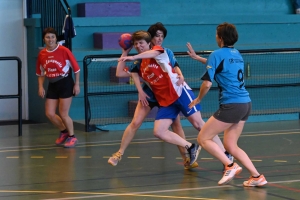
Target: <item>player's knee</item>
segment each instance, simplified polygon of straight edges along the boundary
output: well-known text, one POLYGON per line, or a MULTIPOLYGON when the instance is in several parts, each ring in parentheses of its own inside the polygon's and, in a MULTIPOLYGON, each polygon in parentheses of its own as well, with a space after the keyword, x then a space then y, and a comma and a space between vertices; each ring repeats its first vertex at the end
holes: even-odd
POLYGON ((131 128, 135 130, 139 129, 140 125, 141 127, 142 122, 138 121, 134 120, 136 121, 132 121, 130 124, 131 128))
POLYGON ((51 120, 51 119, 55 118, 56 114, 52 112, 47 112, 46 110, 45 114, 47 118, 51 120))
POLYGON ((162 137, 162 132, 154 129, 153 133, 155 137, 159 138, 160 140, 162 137))

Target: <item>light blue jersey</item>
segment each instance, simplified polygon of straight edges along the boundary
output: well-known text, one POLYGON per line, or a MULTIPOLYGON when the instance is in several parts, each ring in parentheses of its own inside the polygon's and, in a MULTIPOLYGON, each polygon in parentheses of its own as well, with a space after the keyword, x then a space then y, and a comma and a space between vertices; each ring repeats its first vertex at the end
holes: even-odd
POLYGON ((219 88, 220 93, 219 94, 219 100, 220 104, 239 103, 244 103, 251 102, 248 91, 245 89, 244 74, 244 62, 242 57, 238 50, 234 48, 224 47, 211 53, 208 59, 206 69, 208 70, 202 78, 202 80, 207 80, 213 82, 214 79, 217 83, 219 88))

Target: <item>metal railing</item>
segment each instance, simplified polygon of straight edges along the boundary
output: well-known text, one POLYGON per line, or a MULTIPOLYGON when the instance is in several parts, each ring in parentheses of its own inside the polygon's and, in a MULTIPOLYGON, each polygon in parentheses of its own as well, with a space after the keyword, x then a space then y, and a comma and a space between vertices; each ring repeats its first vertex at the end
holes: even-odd
MULTIPOLYGON (((71 10, 67 0, 27 0, 27 16, 28 18, 32 18, 34 14, 40 14, 41 16, 41 34, 44 29, 48 27, 52 27, 57 31, 58 35, 58 40, 63 40, 64 38, 63 29, 64 21, 67 14, 70 18, 71 16, 71 10)), ((72 52, 72 38, 68 36, 65 42, 65 46, 71 50, 72 52)), ((73 27, 69 27, 68 29, 69 31, 68 35, 72 35, 71 34, 73 27)), ((70 23, 68 23, 69 26, 73 25, 70 23)), ((43 44, 43 39, 41 42, 42 46, 43 44)))
POLYGON ((0 61, 3 61, 16 60, 18 64, 18 94, 12 95, 0 95, 0 99, 5 99, 18 98, 18 136, 22 136, 22 80, 21 71, 22 63, 20 59, 21 58, 15 57, 0 57, 0 61))

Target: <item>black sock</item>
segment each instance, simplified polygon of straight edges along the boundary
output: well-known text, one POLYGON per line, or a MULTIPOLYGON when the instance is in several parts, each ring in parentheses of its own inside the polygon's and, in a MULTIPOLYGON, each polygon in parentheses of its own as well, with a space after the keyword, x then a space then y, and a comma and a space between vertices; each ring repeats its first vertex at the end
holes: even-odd
POLYGON ((189 148, 187 144, 186 146, 184 147, 188 150, 194 147, 195 146, 193 142, 192 144, 189 148))
POLYGON ((62 133, 68 133, 68 130, 66 129, 62 131, 60 132, 62 133))
POLYGON ((228 167, 232 167, 234 163, 232 163, 228 165, 228 167))
POLYGON ((71 136, 69 134, 69 138, 70 137, 75 137, 75 135, 71 135, 71 136))
POLYGON ((261 175, 257 176, 256 177, 254 176, 251 177, 255 178, 259 178, 261 175))

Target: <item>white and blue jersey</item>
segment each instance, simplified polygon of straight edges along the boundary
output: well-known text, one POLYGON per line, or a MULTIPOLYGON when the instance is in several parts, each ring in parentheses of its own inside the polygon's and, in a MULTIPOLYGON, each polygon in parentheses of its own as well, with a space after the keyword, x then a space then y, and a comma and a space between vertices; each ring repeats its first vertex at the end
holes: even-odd
POLYGON ((206 66, 207 71, 201 79, 203 80, 207 80, 211 82, 214 80, 217 82, 219 89, 219 100, 220 104, 239 103, 244 103, 251 102, 248 91, 245 89, 244 74, 244 61, 239 51, 235 48, 223 47, 211 53, 207 61, 206 66))

